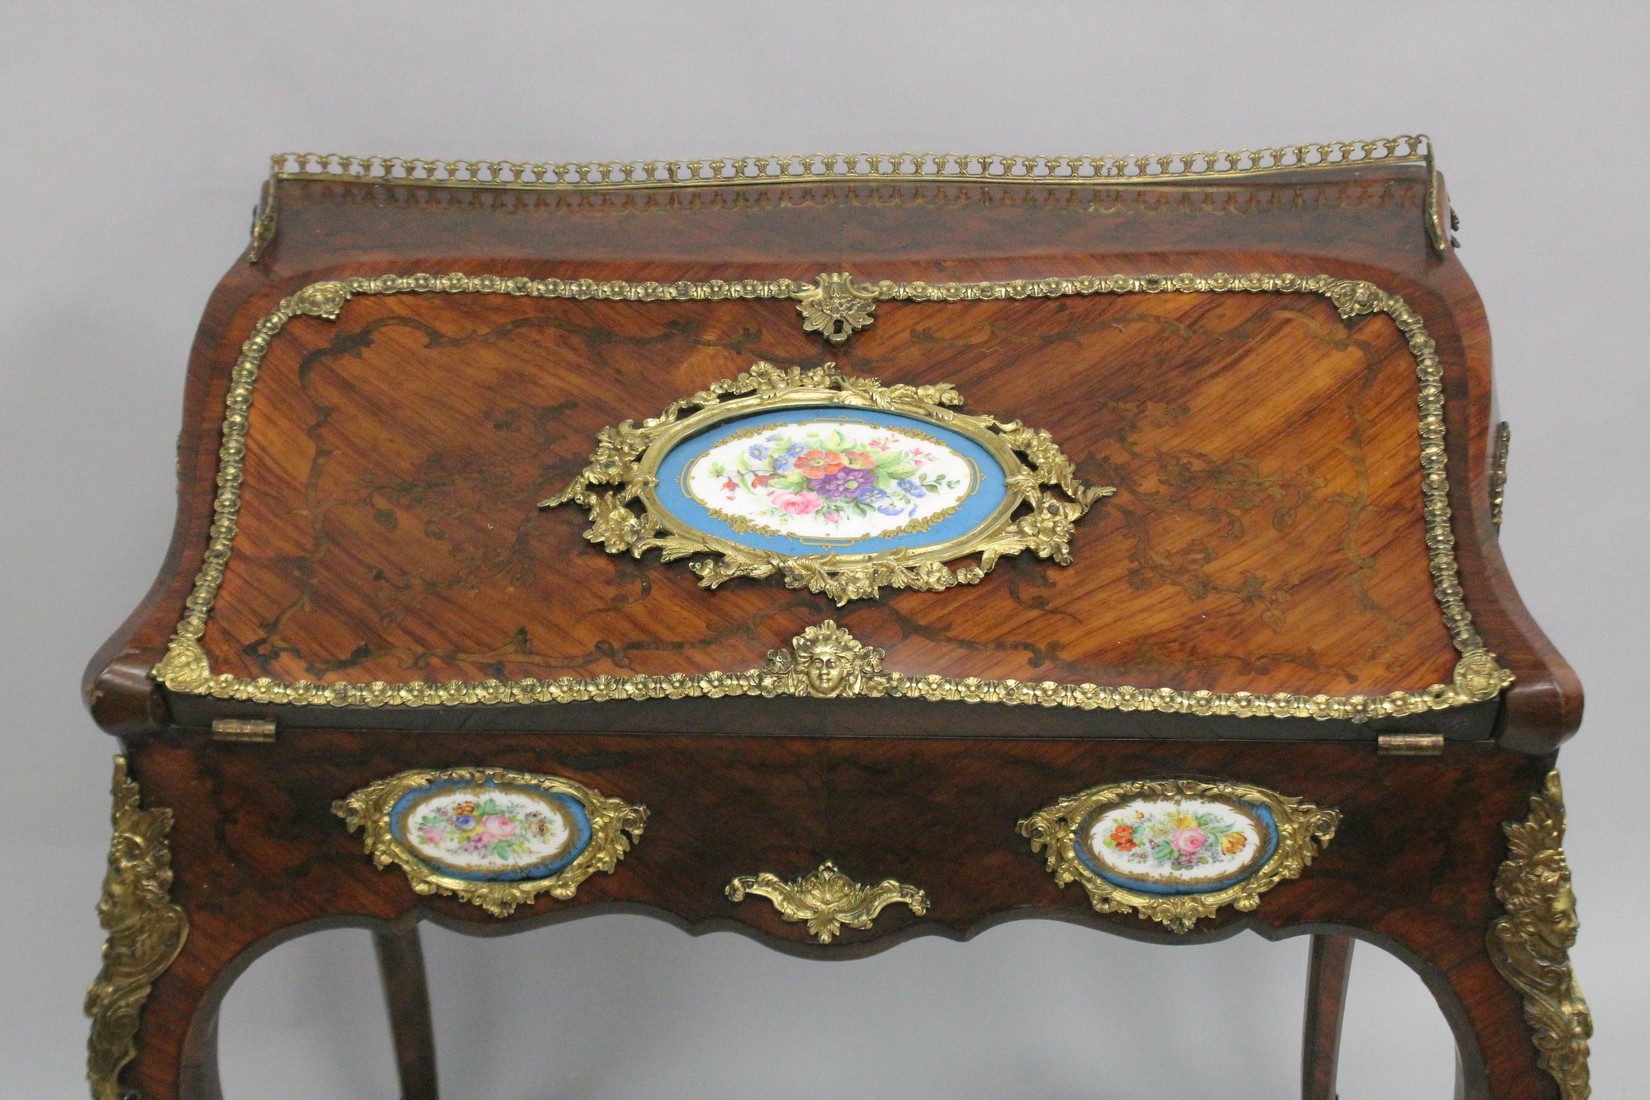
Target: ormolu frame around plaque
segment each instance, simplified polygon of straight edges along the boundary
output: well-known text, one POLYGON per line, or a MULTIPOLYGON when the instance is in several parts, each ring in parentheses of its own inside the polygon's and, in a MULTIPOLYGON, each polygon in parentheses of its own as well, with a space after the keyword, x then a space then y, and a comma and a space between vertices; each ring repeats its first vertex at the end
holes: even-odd
MULTIPOLYGON (((1385 313, 1403 334, 1417 367, 1421 488, 1425 509, 1425 538, 1436 601, 1459 657, 1451 682, 1378 696, 1268 695, 1052 682, 1032 683, 890 673, 891 694, 933 701, 995 702, 1093 709, 1149 710, 1204 715, 1303 717, 1357 721, 1416 714, 1494 699, 1513 679, 1484 646, 1466 607, 1454 547, 1448 491, 1442 366, 1423 319, 1405 300, 1369 282, 1322 275, 1217 273, 1212 275, 1113 275, 947 284, 879 282, 858 284, 878 302, 955 302, 1144 293, 1302 293, 1326 297, 1344 319, 1385 313)), ((222 438, 215 514, 206 551, 183 617, 153 675, 171 691, 272 704, 398 706, 574 702, 767 694, 760 670, 653 676, 354 684, 276 681, 213 673, 200 641, 231 554, 242 482, 248 415, 260 362, 290 319, 305 315, 334 321, 352 296, 412 293, 479 293, 550 299, 594 299, 632 302, 799 298, 816 288, 789 280, 746 280, 673 283, 512 278, 456 274, 362 277, 311 284, 285 300, 256 324, 231 374, 222 438)))
POLYGON ((590 463, 564 492, 540 504, 546 508, 574 501, 589 513, 591 526, 584 536, 610 553, 660 551, 665 561, 691 556, 702 587, 714 588, 735 577, 781 577, 786 585, 823 594, 841 606, 854 599, 875 598, 883 587, 935 591, 982 581, 1000 558, 1028 551, 1068 566, 1073 525, 1099 500, 1116 492, 1112 487, 1088 487, 1079 482, 1069 460, 1046 431, 957 411, 963 397, 950 384, 884 386, 877 378, 844 376, 833 364, 807 369, 758 362, 739 377, 717 381, 637 426, 630 420, 602 429, 590 463), (785 554, 759 549, 697 530, 661 506, 654 489, 661 463, 676 445, 711 426, 762 411, 822 408, 877 410, 949 430, 979 446, 997 462, 1005 482, 1004 500, 983 523, 955 538, 907 549, 870 554, 785 554), (962 557, 978 557, 978 563, 954 569, 946 563, 962 557))
POLYGON ((493 768, 480 767, 437 770, 410 770, 375 782, 333 803, 332 810, 351 832, 361 830, 365 852, 378 867, 399 866, 416 894, 441 894, 457 897, 502 918, 546 892, 559 900, 571 900, 582 882, 598 872, 610 873, 641 838, 649 814, 646 807, 627 803, 564 777, 493 768), (404 794, 440 783, 452 781, 529 788, 547 793, 569 795, 582 805, 590 823, 591 841, 567 867, 546 877, 509 880, 472 880, 441 872, 395 835, 391 821, 394 808, 404 794))
POLYGON ((1262 787, 1239 783, 1178 779, 1128 781, 1104 785, 1061 799, 1018 822, 1017 830, 1029 840, 1033 852, 1045 852, 1047 867, 1059 887, 1079 881, 1097 913, 1134 912, 1141 918, 1155 920, 1177 933, 1189 932, 1197 921, 1228 905, 1246 913, 1257 908, 1263 895, 1283 881, 1298 878, 1317 853, 1333 839, 1341 819, 1340 813, 1262 787), (1182 798, 1207 799, 1232 805, 1247 803, 1265 807, 1274 820, 1278 837, 1277 850, 1241 880, 1227 887, 1177 894, 1149 893, 1115 884, 1088 867, 1077 854, 1081 830, 1095 815, 1138 799, 1170 801, 1182 798))

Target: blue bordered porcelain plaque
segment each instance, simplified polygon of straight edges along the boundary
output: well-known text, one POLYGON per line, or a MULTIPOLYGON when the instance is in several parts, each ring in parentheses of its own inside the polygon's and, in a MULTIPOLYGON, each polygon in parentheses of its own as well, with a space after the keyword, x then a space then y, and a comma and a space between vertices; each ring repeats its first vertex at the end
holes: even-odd
POLYGON ((1173 895, 1206 893, 1234 886, 1251 876, 1278 848, 1278 829, 1272 813, 1263 803, 1205 798, 1147 797, 1095 811, 1077 829, 1076 857, 1091 871, 1118 887, 1156 894, 1173 895))
POLYGON ((367 852, 379 866, 400 866, 417 894, 446 893, 480 906, 496 916, 504 916, 546 891, 562 901, 573 897, 580 883, 598 871, 611 872, 642 833, 648 812, 568 779, 490 767, 404 772, 359 789, 332 806, 351 831, 362 830, 367 852))
POLYGON ((826 552, 861 555, 922 550, 933 544, 963 539, 994 519, 1009 500, 1008 471, 985 446, 956 431, 900 414, 826 406, 798 406, 785 411, 757 413, 726 420, 672 448, 661 460, 655 497, 672 522, 751 547, 796 556, 826 552))
POLYGON ((1093 503, 1115 491, 1081 485, 1070 462, 1047 432, 957 410, 963 399, 950 385, 884 385, 876 379, 846 377, 831 364, 805 370, 758 363, 738 378, 720 381, 637 426, 629 420, 601 432, 590 464, 568 489, 542 506, 576 502, 591 515, 586 538, 613 553, 660 550, 664 559, 688 558, 706 588, 736 577, 779 577, 789 586, 824 593, 839 602, 876 596, 883 587, 937 590, 981 580, 1001 556, 1026 552, 1069 565, 1072 529, 1093 503), (949 563, 963 557, 975 560, 954 569, 949 563))
POLYGON ((401 796, 389 811, 390 834, 431 867, 451 876, 472 881, 507 881, 544 878, 560 873, 588 848, 591 841, 590 820, 582 802, 568 793, 527 785, 449 778, 418 787, 401 796))
POLYGON ((1134 912, 1183 933, 1227 904, 1243 912, 1257 908, 1262 895, 1281 882, 1299 877, 1318 851, 1327 846, 1339 826, 1340 813, 1254 785, 1191 779, 1115 782, 1063 798, 1018 823, 1034 852, 1044 851, 1057 885, 1081 882, 1097 912, 1134 912))

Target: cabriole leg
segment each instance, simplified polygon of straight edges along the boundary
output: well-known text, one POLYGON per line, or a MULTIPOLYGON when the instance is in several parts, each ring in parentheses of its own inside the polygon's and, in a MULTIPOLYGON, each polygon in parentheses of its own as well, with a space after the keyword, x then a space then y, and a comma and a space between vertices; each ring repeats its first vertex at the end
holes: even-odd
POLYGON ((403 1100, 437 1100, 437 1077, 433 1031, 424 961, 417 926, 373 934, 388 1011, 403 1100))
POLYGON ((1302 1100, 1336 1100, 1336 1079, 1340 1041, 1354 940, 1343 933, 1312 936, 1306 996, 1302 1066, 1302 1100))

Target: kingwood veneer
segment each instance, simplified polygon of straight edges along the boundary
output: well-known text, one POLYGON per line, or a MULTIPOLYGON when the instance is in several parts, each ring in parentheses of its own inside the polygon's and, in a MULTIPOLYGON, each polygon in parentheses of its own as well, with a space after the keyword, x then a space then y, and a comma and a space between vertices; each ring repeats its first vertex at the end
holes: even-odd
POLYGON ((1071 161, 839 159, 628 166, 428 165, 278 157, 253 238, 210 299, 189 364, 176 536, 152 592, 90 664, 85 690, 96 721, 122 741, 105 916, 110 948, 90 998, 94 1096, 216 1097, 215 1011, 232 978, 271 945, 330 922, 377 929, 407 1096, 436 1091, 416 920, 493 932, 636 904, 692 930, 733 926, 803 956, 865 955, 918 933, 963 936, 1012 916, 1055 916, 1154 941, 1313 933, 1303 1094, 1329 1099, 1352 939, 1393 950, 1433 989, 1459 1040, 1461 1097, 1585 1097, 1588 1019, 1566 961, 1575 931, 1554 756, 1581 718, 1580 685, 1521 606, 1497 549, 1500 486, 1486 318, 1449 239, 1447 200, 1423 138, 1214 158, 1071 161), (784 539, 837 517, 851 535, 899 507, 907 529, 868 563, 760 550, 747 524, 702 531, 662 504, 671 485, 710 495, 701 523, 744 507, 784 539), (755 393, 810 440, 777 457, 756 427, 728 443, 725 477, 699 458, 755 393), (940 478, 963 439, 980 446, 966 494, 940 478), (672 446, 689 448, 687 471, 647 483, 672 446), (1007 517, 966 523, 968 494, 1007 517))

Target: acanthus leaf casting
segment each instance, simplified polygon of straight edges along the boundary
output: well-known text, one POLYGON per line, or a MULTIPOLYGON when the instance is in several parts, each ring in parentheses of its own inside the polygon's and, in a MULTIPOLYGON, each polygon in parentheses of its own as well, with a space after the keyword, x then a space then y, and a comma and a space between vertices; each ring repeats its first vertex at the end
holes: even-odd
POLYGON ((1563 849, 1565 810, 1559 772, 1549 772, 1541 790, 1531 797, 1528 820, 1504 824, 1509 854, 1498 873, 1494 890, 1506 913, 1493 923, 1486 938, 1491 959, 1498 971, 1524 998, 1524 1013, 1537 1053, 1538 1065, 1556 1080, 1562 1100, 1585 1100, 1590 1096, 1589 1043, 1593 1030, 1591 1014, 1576 981, 1569 957, 1579 930, 1570 871, 1563 849))
POLYGON ((736 904, 750 895, 758 895, 771 900, 783 921, 806 922, 809 931, 823 944, 829 944, 844 925, 861 930, 869 929, 876 916, 890 904, 905 904, 918 916, 925 914, 929 904, 927 894, 918 888, 888 878, 870 887, 857 883, 828 860, 814 871, 788 883, 771 872, 736 877, 725 889, 726 896, 736 904))
POLYGON ((88 1046, 88 1078, 94 1100, 119 1100, 129 1094, 118 1082, 122 1070, 136 1055, 136 1038, 143 1008, 154 983, 177 958, 188 936, 189 922, 183 910, 169 897, 173 876, 168 838, 173 822, 172 810, 161 808, 142 809, 140 786, 129 777, 126 757, 116 757, 113 783, 112 838, 102 896, 98 906, 99 921, 108 934, 101 970, 85 997, 85 1012, 93 1021, 88 1046))

